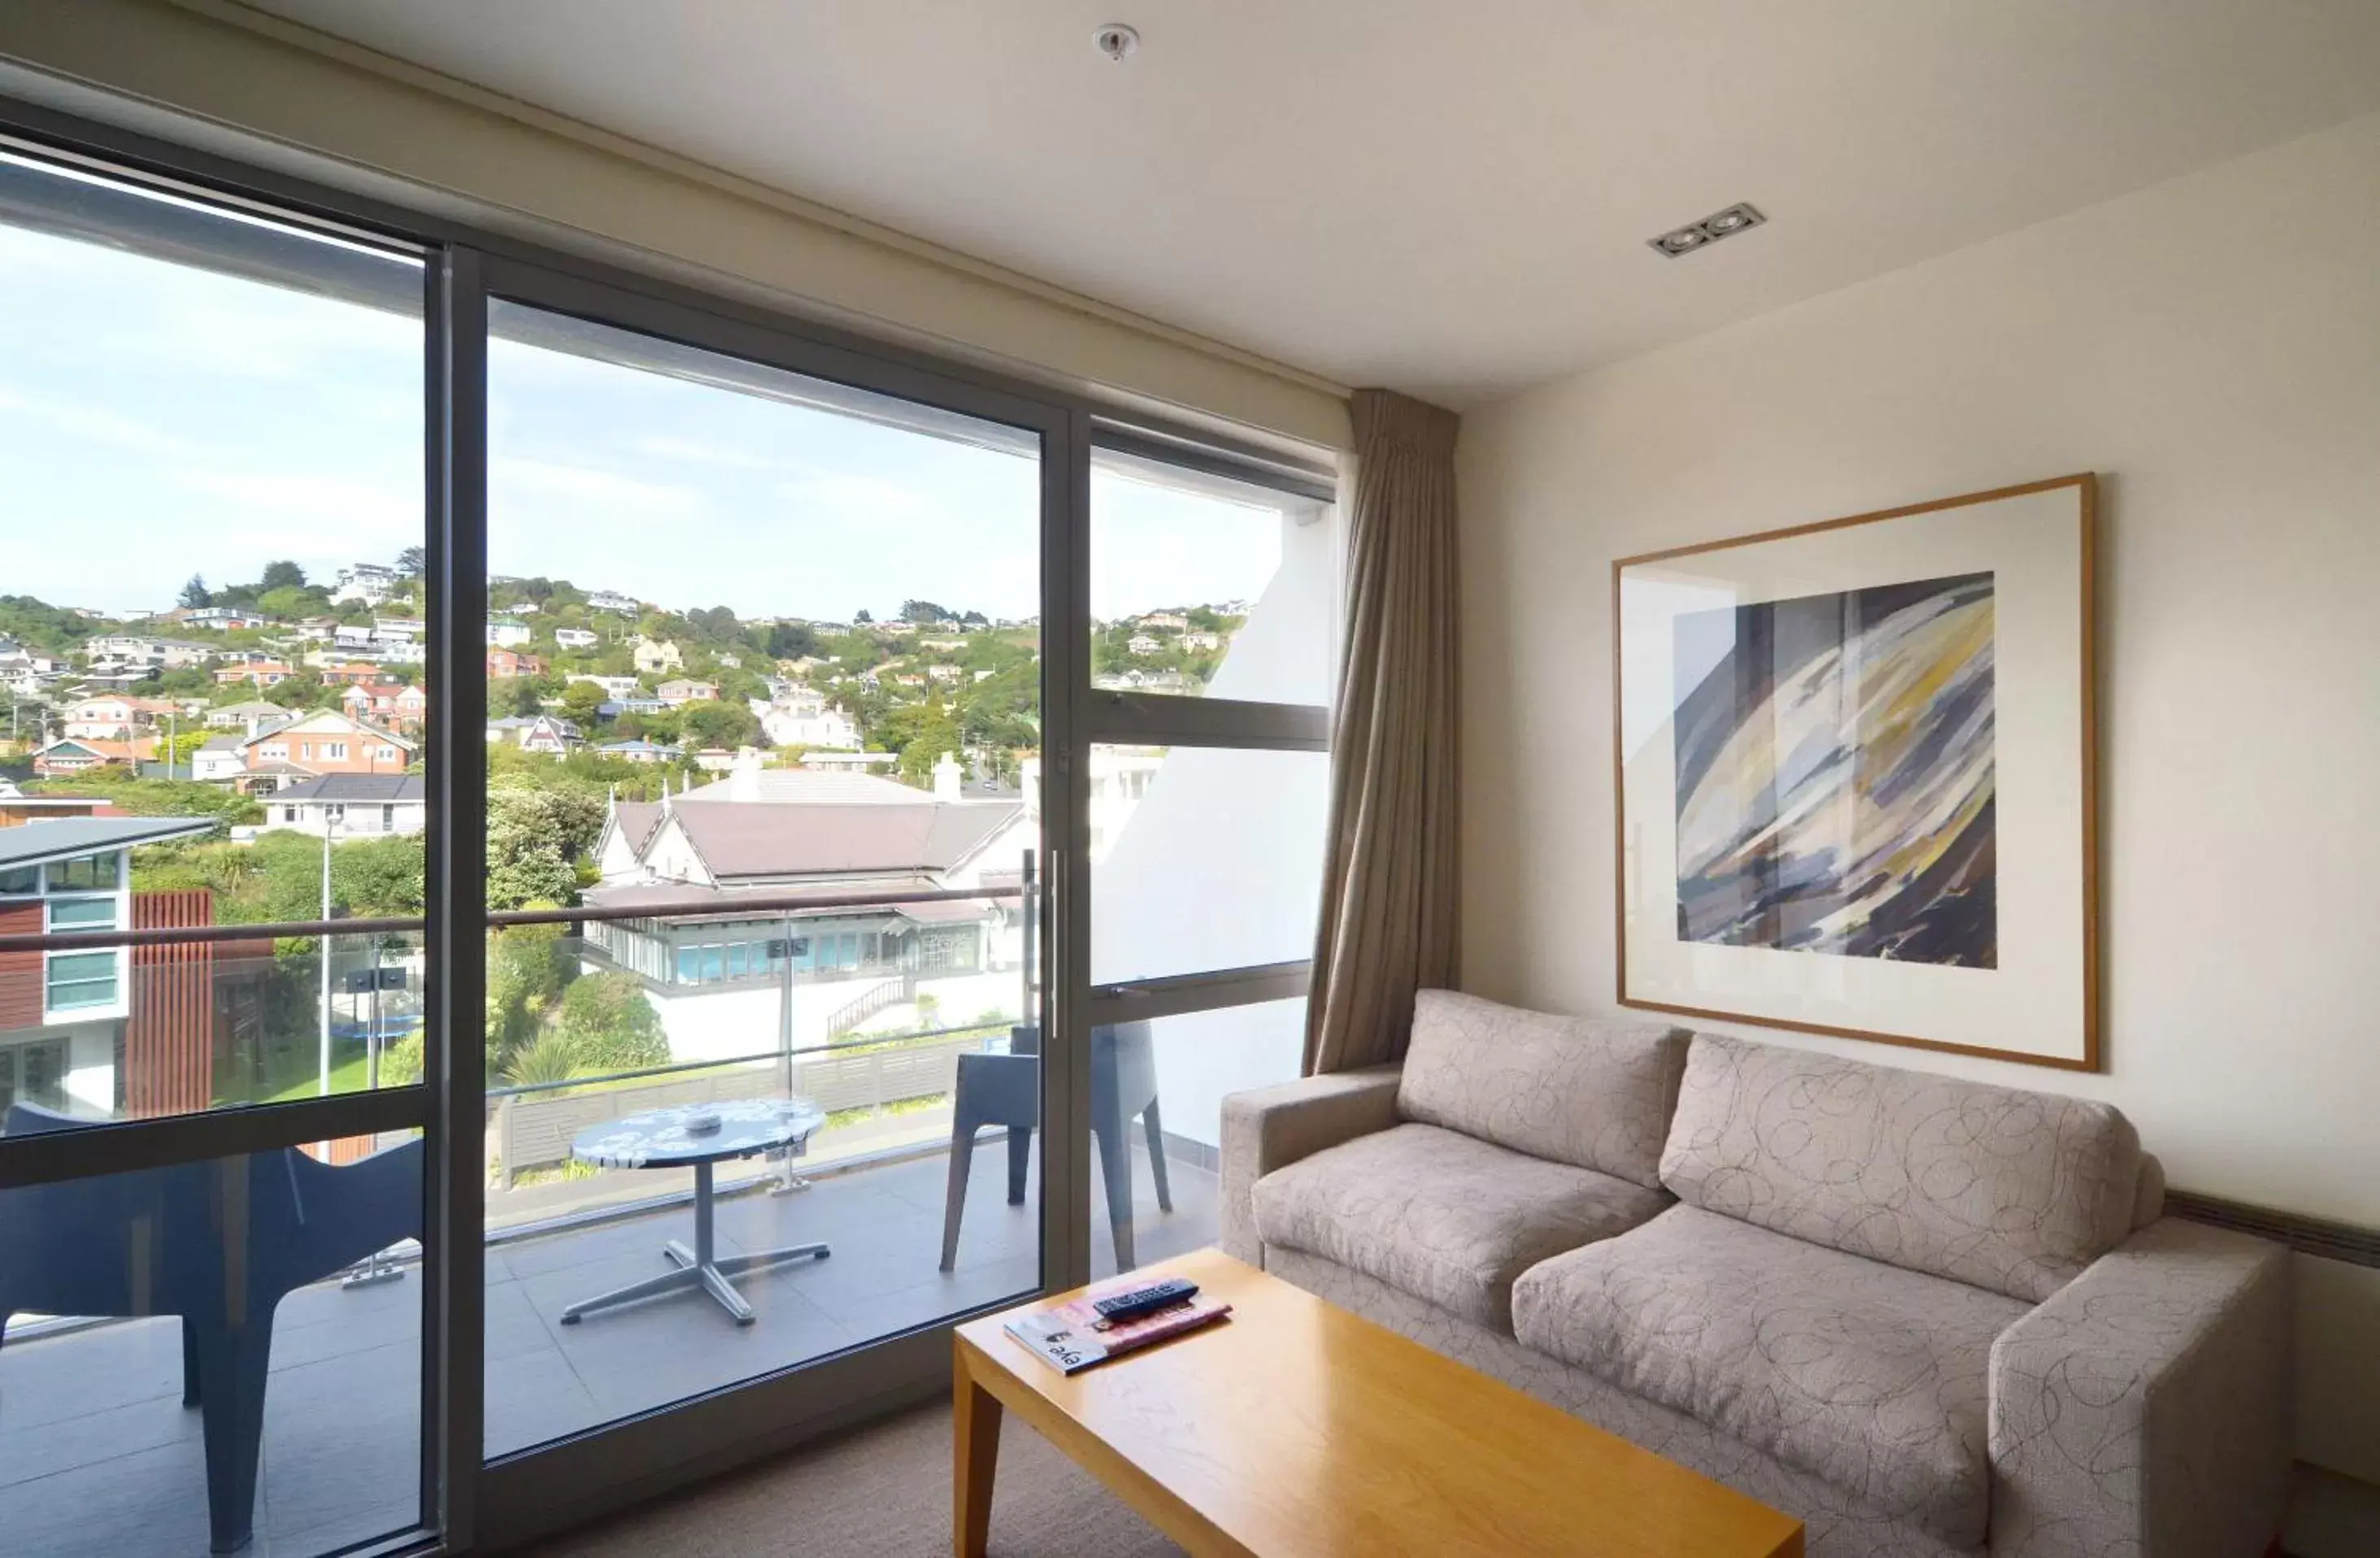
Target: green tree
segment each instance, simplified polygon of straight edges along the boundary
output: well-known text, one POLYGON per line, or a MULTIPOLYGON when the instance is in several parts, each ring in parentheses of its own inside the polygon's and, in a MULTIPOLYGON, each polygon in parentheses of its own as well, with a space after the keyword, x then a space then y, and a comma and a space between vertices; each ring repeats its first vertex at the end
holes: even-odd
POLYGON ((589 974, 574 981, 563 995, 557 1031, 566 1041, 578 1063, 590 1070, 621 1071, 666 1065, 670 1058, 669 1044, 659 1016, 650 1004, 637 977, 625 971, 589 974))
POLYGON ((502 1073, 506 1080, 517 1086, 565 1082, 586 1069, 570 1041, 558 1031, 547 1030, 506 1058, 502 1073))
POLYGON ((395 566, 400 573, 408 578, 420 578, 426 571, 426 550, 421 546, 416 545, 404 548, 396 557, 395 566))
POLYGON ((301 670, 264 690, 264 700, 293 710, 310 709, 325 705, 325 685, 317 670, 309 668, 301 670))
POLYGON ((301 586, 280 586, 261 592, 257 599, 256 609, 269 616, 289 619, 314 615, 328 603, 326 598, 301 586))
POLYGON ((577 967, 563 941, 564 927, 557 924, 506 927, 492 933, 488 940, 487 989, 487 1048, 491 1067, 502 1073, 514 1052, 529 1042, 552 1014, 577 967))
POLYGON ((307 582, 305 572, 296 562, 285 560, 268 561, 254 589, 259 595, 284 588, 303 589, 307 582))
POLYGON ((211 604, 211 598, 202 575, 195 574, 183 585, 176 603, 185 609, 201 609, 211 604))
POLYGON ((588 681, 575 681, 565 685, 561 696, 564 714, 590 732, 599 718, 601 704, 607 700, 607 695, 600 686, 588 681))
POLYGON ((604 824, 604 802, 599 792, 574 780, 565 784, 548 783, 517 770, 491 781, 488 796, 488 903, 494 908, 516 908, 536 902, 565 904, 574 901, 577 877, 573 862, 591 846, 604 824))
POLYGON ((688 744, 698 748, 731 748, 757 744, 760 735, 759 722, 747 706, 715 700, 687 703, 678 712, 680 731, 688 744))

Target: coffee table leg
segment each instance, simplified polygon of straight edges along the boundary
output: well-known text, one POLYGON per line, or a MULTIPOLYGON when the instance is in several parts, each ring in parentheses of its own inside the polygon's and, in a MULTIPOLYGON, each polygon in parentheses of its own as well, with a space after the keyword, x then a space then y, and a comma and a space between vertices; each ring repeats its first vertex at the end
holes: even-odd
POLYGON ((961 1353, 954 1370, 953 1436, 954 1469, 953 1500, 953 1552, 956 1558, 986 1558, 1002 1410, 999 1401, 973 1381, 961 1353))

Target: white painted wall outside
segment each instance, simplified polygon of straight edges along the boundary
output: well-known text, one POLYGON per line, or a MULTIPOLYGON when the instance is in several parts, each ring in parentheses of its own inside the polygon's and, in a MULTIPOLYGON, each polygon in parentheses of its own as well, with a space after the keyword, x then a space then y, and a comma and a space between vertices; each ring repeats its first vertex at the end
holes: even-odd
MULTIPOLYGON (((2152 188, 1499 406, 1466 419, 1460 453, 1463 548, 1463 971, 1479 993, 1564 1012, 1614 1005, 1609 565, 1615 556, 2089 469, 2102 478, 2100 628, 2107 1071, 2090 1077, 1779 1031, 1762 1039, 2117 1102, 2180 1187, 2367 1224, 2380 1223, 2380 1062, 2368 965, 2379 934, 2380 828, 2373 824, 2370 775, 2380 766, 2380 116, 2152 188)), ((2380 1272, 2303 1260, 2300 1454, 2380 1480, 2380 1272)))

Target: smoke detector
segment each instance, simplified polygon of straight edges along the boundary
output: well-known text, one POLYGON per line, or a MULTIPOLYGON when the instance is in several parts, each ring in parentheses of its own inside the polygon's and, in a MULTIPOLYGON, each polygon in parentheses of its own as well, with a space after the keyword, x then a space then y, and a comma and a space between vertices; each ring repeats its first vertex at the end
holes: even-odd
POLYGON ((1103 25, 1095 30, 1093 41, 1096 48, 1110 60, 1120 63, 1131 56, 1139 47, 1140 38, 1135 29, 1126 24, 1111 23, 1103 25))
POLYGON ((1666 257, 1675 258, 1766 223, 1767 217, 1749 202, 1739 202, 1699 221, 1646 240, 1649 246, 1666 257))

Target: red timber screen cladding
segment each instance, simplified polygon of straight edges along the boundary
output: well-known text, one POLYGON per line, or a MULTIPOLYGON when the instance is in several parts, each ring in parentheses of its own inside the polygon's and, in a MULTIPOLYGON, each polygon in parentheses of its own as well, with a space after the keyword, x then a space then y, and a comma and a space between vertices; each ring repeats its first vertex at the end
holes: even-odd
MULTIPOLYGON (((26 951, 0 951, 0 1033, 42 1028, 43 1019, 43 955, 39 950, 26 951)), ((39 900, 0 907, 0 935, 40 935, 44 930, 43 906, 39 900)))
MULTIPOLYGON (((252 943, 185 943, 137 945, 131 949, 131 992, 124 1043, 122 1111, 132 1118, 206 1110, 212 1103, 217 1024, 216 961, 272 956, 270 942, 252 943)), ((132 901, 134 929, 196 928, 213 924, 212 893, 202 889, 134 894, 132 901)))

